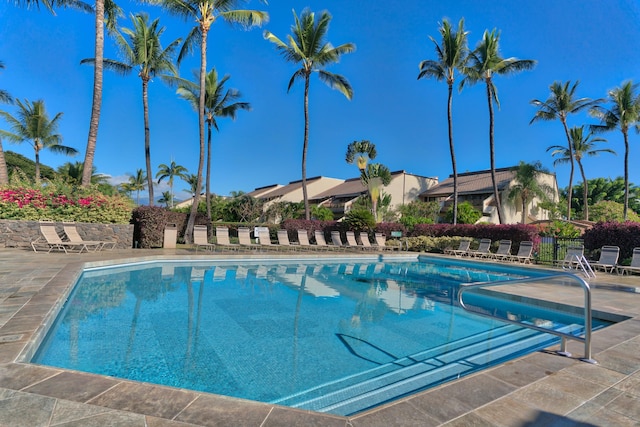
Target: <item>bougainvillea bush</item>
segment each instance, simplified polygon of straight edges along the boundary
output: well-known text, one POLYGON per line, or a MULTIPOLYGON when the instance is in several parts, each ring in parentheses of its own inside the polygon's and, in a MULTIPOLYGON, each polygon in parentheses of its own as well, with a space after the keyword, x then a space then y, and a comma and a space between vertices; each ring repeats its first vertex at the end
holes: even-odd
POLYGON ((48 219, 56 221, 71 221, 91 223, 118 223, 125 224, 130 222, 133 203, 129 198, 118 195, 107 196, 92 188, 87 189, 79 188, 71 190, 65 187, 64 192, 51 182, 39 188, 19 187, 10 187, 0 188, 0 219, 23 220, 33 220, 48 219))

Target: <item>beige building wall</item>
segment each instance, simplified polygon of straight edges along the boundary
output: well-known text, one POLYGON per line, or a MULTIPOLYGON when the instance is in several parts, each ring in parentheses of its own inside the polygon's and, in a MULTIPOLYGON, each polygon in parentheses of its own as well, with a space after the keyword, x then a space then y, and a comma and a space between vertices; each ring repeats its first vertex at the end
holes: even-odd
MULTIPOLYGON (((517 184, 517 181, 512 181, 509 186, 504 192, 502 197, 503 203, 504 220, 506 224, 516 224, 522 222, 522 207, 521 203, 518 199, 513 203, 508 200, 508 195, 511 188, 517 184)), ((539 207, 538 204, 542 202, 542 199, 536 197, 527 207, 528 213, 524 223, 530 223, 537 220, 549 220, 550 216, 548 211, 539 207)), ((539 183, 545 184, 552 188, 552 192, 549 196, 550 201, 558 203, 559 199, 559 193, 557 183, 556 176, 552 174, 539 174, 539 183)), ((495 223, 498 223, 497 213, 495 213, 495 219, 495 223)))
MULTIPOLYGON (((307 188, 308 198, 310 199, 321 193, 322 193, 344 182, 344 180, 340 179, 324 177, 321 177, 317 179, 309 181, 307 181, 307 188)), ((283 192, 280 196, 274 198, 266 202, 264 206, 265 212, 273 203, 280 202, 287 202, 298 203, 304 200, 302 188, 302 184, 301 182, 297 185, 292 185, 290 191, 283 192)), ((268 193, 261 196, 263 197, 270 198, 268 193)))
POLYGON ((419 176, 405 173, 401 173, 393 177, 392 180, 388 186, 383 187, 383 193, 391 195, 391 207, 392 209, 411 202, 418 199, 418 196, 423 192, 437 184, 437 179, 419 176))

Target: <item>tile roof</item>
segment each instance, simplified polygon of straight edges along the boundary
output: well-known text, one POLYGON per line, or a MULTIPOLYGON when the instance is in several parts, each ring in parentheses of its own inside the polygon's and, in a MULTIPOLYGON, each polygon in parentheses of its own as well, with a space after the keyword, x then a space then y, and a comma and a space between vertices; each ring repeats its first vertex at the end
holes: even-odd
POLYGON ((345 197, 356 197, 362 194, 367 192, 367 188, 361 182, 360 178, 352 178, 315 196, 310 200, 323 200, 332 197, 342 198, 345 197))
MULTIPOLYGON (((493 192, 493 187, 490 170, 458 174, 458 191, 459 195, 468 194, 489 194, 493 192)), ((434 197, 453 194, 453 177, 451 176, 435 186, 421 193, 420 197, 434 197)), ((503 168, 501 169, 496 169, 496 179, 499 192, 506 188, 515 176, 515 171, 511 168, 503 168)))

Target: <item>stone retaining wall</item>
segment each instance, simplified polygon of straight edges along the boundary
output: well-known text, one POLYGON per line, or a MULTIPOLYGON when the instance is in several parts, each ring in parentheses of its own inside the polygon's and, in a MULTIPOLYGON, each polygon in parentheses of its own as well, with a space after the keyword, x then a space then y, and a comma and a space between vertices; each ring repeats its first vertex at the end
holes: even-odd
MULTIPOLYGON (((118 241, 116 248, 133 248, 133 230, 134 226, 131 224, 108 224, 86 223, 75 223, 78 232, 84 240, 97 240, 118 241)), ((0 247, 30 247, 31 242, 41 237, 38 221, 0 220, 0 247)), ((63 238, 63 240, 68 240, 64 236, 62 222, 56 222, 56 229, 63 238)))

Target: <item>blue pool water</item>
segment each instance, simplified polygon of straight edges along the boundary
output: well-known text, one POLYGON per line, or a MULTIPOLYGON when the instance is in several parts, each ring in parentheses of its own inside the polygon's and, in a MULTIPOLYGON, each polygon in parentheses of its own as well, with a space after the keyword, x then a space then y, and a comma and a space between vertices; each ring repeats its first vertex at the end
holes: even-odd
MULTIPOLYGON (((325 260, 321 262, 281 261, 213 261, 208 263, 160 262, 88 270, 84 272, 73 292, 32 361, 41 364, 344 415, 350 414, 552 344, 555 337, 471 314, 456 305, 456 289, 460 283, 511 279, 543 274, 532 270, 456 261, 378 261, 365 259, 353 261, 325 260)), ((552 327, 581 332, 582 319, 534 308, 486 295, 476 301, 507 317, 515 314, 524 321, 550 323, 552 327)))

